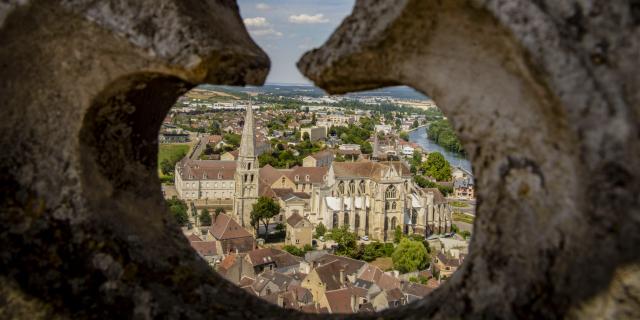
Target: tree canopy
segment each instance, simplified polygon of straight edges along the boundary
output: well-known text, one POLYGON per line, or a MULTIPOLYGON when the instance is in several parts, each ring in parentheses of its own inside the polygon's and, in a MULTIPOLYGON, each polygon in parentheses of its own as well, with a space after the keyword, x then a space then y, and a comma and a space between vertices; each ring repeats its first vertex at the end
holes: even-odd
POLYGON ((448 120, 442 120, 434 121, 429 125, 428 132, 428 137, 434 141, 438 144, 451 151, 463 153, 464 151, 462 145, 456 135, 448 120))
POLYGON ((206 209, 202 209, 200 214, 199 217, 200 224, 203 226, 210 226, 212 222, 212 218, 210 213, 209 213, 208 209, 204 208, 206 209))
POLYGON ((414 271, 423 270, 428 265, 429 259, 429 255, 422 242, 412 240, 408 238, 403 238, 392 255, 393 267, 402 273, 412 272, 414 271))
POLYGON ((185 202, 175 197, 171 199, 166 199, 166 203, 175 220, 178 224, 182 226, 186 225, 188 221, 187 206, 185 202))
POLYGON ((337 255, 353 256, 357 250, 357 234, 350 232, 346 226, 340 228, 332 229, 331 234, 331 239, 335 241, 338 245, 338 249, 336 251, 337 255))
POLYGON ((428 175, 432 177, 438 181, 447 181, 451 179, 451 170, 450 165, 441 153, 437 152, 433 152, 428 155, 427 161, 423 165, 423 171, 428 175))
POLYGON ((268 232, 268 225, 270 220, 274 217, 280 213, 280 205, 271 198, 262 196, 258 200, 253 206, 251 214, 250 213, 252 223, 257 231, 257 227, 258 223, 262 222, 265 228, 265 240, 268 232))

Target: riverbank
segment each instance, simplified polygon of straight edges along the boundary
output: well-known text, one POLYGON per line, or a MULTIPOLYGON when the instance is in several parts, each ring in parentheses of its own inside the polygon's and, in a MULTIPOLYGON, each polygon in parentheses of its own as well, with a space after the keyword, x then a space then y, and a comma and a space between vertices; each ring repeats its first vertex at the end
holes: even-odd
POLYGON ((430 152, 440 152, 450 164, 452 166, 457 166, 462 168, 471 172, 471 165, 469 161, 462 155, 458 153, 452 152, 439 145, 433 141, 428 138, 427 127, 421 127, 409 132, 409 141, 414 142, 422 147, 425 151, 430 152))

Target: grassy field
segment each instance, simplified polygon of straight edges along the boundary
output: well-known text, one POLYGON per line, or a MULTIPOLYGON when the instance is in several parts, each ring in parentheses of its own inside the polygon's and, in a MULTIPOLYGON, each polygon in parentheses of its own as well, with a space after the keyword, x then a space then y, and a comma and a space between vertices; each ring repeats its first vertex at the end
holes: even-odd
MULTIPOLYGON (((187 154, 190 148, 190 145, 185 143, 186 144, 160 144, 159 146, 158 161, 158 165, 165 159, 169 161, 173 165, 187 154)), ((160 170, 160 164, 158 168, 159 172, 159 175, 162 179, 164 176, 160 170)))
POLYGON ((453 220, 455 221, 459 221, 471 224, 473 224, 474 217, 464 214, 456 212, 455 211, 452 215, 453 220))
POLYGON ((393 265, 392 258, 388 257, 380 257, 375 260, 369 263, 372 265, 376 266, 382 270, 385 271, 393 268, 393 265))
POLYGON ((452 201, 448 204, 454 207, 469 207, 469 204, 465 203, 466 202, 456 201, 452 201))

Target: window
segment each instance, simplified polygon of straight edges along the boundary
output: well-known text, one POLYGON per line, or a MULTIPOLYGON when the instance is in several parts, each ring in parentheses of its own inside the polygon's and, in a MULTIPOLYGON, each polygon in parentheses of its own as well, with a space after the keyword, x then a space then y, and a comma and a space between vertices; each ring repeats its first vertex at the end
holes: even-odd
POLYGON ((295 178, 294 178, 296 182, 299 181, 299 175, 295 175, 295 178))
POLYGON ((363 194, 366 192, 365 183, 364 181, 360 181, 359 185, 360 193, 363 194))
POLYGON ((392 202, 392 209, 395 210, 396 208, 396 202, 394 202, 396 201, 392 202))
POLYGON ((298 239, 296 239, 296 244, 299 244, 300 242, 300 240, 298 239))
POLYGON ((396 198, 397 192, 396 187, 392 185, 391 185, 386 189, 385 196, 387 198, 396 198))
POLYGON ((251 170, 251 163, 249 163, 251 162, 247 163, 247 169, 250 170, 251 170))
POLYGON ((355 194, 355 183, 352 179, 349 184, 349 189, 351 195, 355 194))
POLYGON ((339 195, 343 195, 344 193, 344 183, 342 180, 338 185, 338 193, 339 195))

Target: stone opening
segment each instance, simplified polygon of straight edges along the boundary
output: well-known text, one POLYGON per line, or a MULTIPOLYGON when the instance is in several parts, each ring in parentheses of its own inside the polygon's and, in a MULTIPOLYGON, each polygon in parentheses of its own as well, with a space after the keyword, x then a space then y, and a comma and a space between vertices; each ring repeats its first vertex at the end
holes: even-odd
MULTIPOLYGON (((407 84, 433 96, 450 115, 478 170, 481 200, 472 253, 461 271, 427 300, 382 315, 407 318, 515 317, 638 318, 638 250, 640 223, 637 218, 638 170, 638 49, 637 6, 629 2, 602 3, 598 1, 571 4, 554 1, 467 2, 405 1, 358 2, 353 13, 324 48, 308 54, 300 64, 305 73, 330 92, 343 92, 393 84, 407 84), (461 113, 472 101, 479 112, 473 117, 461 113), (373 65, 380 73, 367 72, 373 65)), ((229 1, 198 2, 196 15, 168 0, 159 5, 155 2, 119 2, 100 7, 82 2, 46 3, 36 1, 2 4, 0 37, 2 118, 0 141, 9 151, 1 153, 1 241, 4 249, 0 260, 3 313, 15 317, 102 317, 278 318, 282 311, 259 302, 223 281, 214 281, 205 264, 195 258, 176 228, 162 222, 153 229, 143 223, 135 236, 121 220, 110 220, 137 200, 132 193, 121 195, 132 199, 93 203, 87 195, 100 191, 84 187, 81 126, 95 96, 122 76, 158 69, 198 84, 216 67, 206 58, 233 41, 232 56, 246 62, 241 68, 257 72, 238 80, 236 68, 231 76, 217 73, 218 80, 259 82, 268 62, 246 35, 237 15, 237 7, 229 1), (170 27, 199 37, 155 37, 148 31, 170 27), (187 48, 190 55, 175 55, 159 38, 176 40, 172 48, 187 48), (219 29, 208 28, 207 21, 215 21, 219 29)))
POLYGON ((321 90, 305 87, 269 84, 263 87, 243 88, 203 85, 182 96, 164 120, 159 137, 162 187, 166 201, 192 247, 222 276, 242 289, 281 307, 315 313, 362 313, 399 307, 420 299, 449 279, 467 255, 473 220, 473 192, 473 179, 467 162, 461 170, 453 159, 466 161, 463 156, 447 150, 460 147, 444 117, 433 101, 406 87, 348 96, 322 96, 321 90), (258 197, 264 197, 279 206, 266 233, 263 219, 257 226, 249 223, 252 215, 242 216, 240 204, 246 200, 250 211, 258 197), (349 271, 340 282, 332 281, 334 260, 349 271), (251 186, 258 180, 258 193, 248 198, 243 197, 242 186, 251 186), (424 125, 432 124, 432 135, 441 136, 441 145, 427 139, 424 125), (425 255, 399 262, 403 250, 425 255), (346 297, 354 298, 351 305, 340 304, 346 297), (327 234, 317 234, 321 224, 327 234), (234 231, 238 234, 232 239, 226 236, 234 231), (332 233, 343 235, 338 239, 331 237, 332 233), (353 237, 353 242, 345 242, 346 236, 353 237), (420 134, 411 136, 413 129, 420 134))

